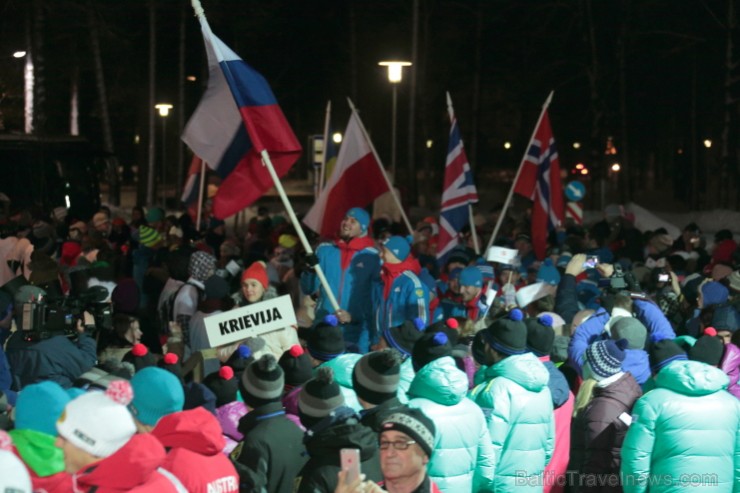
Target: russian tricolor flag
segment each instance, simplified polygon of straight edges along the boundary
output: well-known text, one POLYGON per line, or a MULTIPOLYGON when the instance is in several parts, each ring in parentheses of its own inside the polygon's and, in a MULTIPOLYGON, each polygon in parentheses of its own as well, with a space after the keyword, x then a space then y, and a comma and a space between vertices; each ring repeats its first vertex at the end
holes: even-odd
POLYGON ((278 177, 284 176, 300 155, 301 147, 290 126, 286 120, 267 81, 212 33, 204 16, 200 20, 208 59, 209 79, 207 89, 198 106, 185 127, 182 139, 198 157, 202 158, 223 180, 214 199, 213 208, 214 215, 221 219, 231 216, 256 201, 274 185, 267 168, 261 163, 261 152, 267 149, 278 177))

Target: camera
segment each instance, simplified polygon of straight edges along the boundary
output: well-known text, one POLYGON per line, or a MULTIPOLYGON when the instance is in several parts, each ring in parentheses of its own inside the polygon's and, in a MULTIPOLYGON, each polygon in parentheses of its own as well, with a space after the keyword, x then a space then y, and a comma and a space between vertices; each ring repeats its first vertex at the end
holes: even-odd
POLYGON ((668 273, 664 272, 660 272, 658 275, 658 282, 669 282, 670 280, 670 276, 668 273))
POLYGON ((112 304, 103 302, 108 298, 108 290, 101 286, 95 286, 86 290, 79 295, 59 298, 43 298, 22 305, 20 325, 21 330, 25 333, 24 338, 29 341, 44 340, 57 335, 63 335, 69 337, 78 335, 77 328, 77 321, 82 319, 85 324, 83 315, 86 311, 94 317, 94 325, 85 325, 85 331, 91 333, 98 329, 110 331, 113 329, 112 314, 112 304))

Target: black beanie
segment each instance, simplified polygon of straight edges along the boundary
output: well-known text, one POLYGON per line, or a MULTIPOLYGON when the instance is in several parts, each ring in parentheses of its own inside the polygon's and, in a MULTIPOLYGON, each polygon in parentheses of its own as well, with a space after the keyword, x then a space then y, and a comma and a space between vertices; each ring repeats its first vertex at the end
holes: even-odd
POLYGON ((225 363, 232 368, 237 376, 239 378, 244 371, 254 360, 253 351, 249 346, 242 344, 241 343, 228 359, 225 363))
POLYGON ((342 330, 335 315, 329 315, 324 318, 323 322, 316 325, 307 335, 306 344, 309 354, 314 358, 323 362, 329 361, 343 354, 346 349, 342 330))
POLYGON ((359 399, 371 404, 378 405, 391 399, 396 396, 400 379, 400 371, 401 357, 397 350, 390 348, 369 353, 360 358, 354 366, 352 376, 353 388, 359 399))
POLYGON ((431 457, 434 447, 435 426, 433 421, 418 409, 407 407, 402 407, 386 417, 381 425, 379 438, 383 432, 394 430, 405 434, 415 441, 427 455, 427 457, 431 457))
POLYGON ((157 366, 175 375, 179 379, 182 384, 184 384, 183 376, 182 371, 182 366, 179 360, 179 356, 175 353, 169 352, 158 362, 157 366))
POLYGON ((688 355, 691 360, 703 362, 711 366, 718 367, 724 353, 724 345, 722 341, 716 337, 716 330, 710 327, 705 330, 703 336, 697 339, 696 343, 689 350, 688 355))
POLYGON ((299 394, 298 401, 299 416, 302 424, 308 429, 314 426, 333 411, 346 403, 340 387, 334 380, 333 372, 331 368, 327 367, 319 367, 314 378, 310 380, 304 385, 299 394))
POLYGON ((287 389, 302 385, 312 378, 312 367, 310 359, 301 346, 296 344, 282 354, 278 362, 284 373, 286 390, 287 389))
POLYGON ((518 309, 514 309, 505 316, 495 321, 485 330, 484 335, 486 343, 499 353, 506 355, 511 355, 522 354, 526 352, 527 332, 527 326, 522 322, 523 316, 522 311, 518 309))
POLYGON ((202 383, 211 390, 216 397, 216 407, 220 407, 237 400, 238 380, 235 378, 233 369, 229 366, 222 366, 218 372, 214 372, 206 376, 202 383))
POLYGON ((447 356, 451 356, 452 352, 452 348, 448 336, 443 332, 425 332, 414 346, 412 356, 412 364, 415 372, 417 372, 427 364, 437 359, 447 356))
POLYGON ((426 330, 426 332, 442 332, 446 334, 452 347, 456 346, 458 342, 460 334, 459 333, 459 321, 455 318, 451 317, 444 320, 440 320, 430 325, 426 330))
POLYGON ((652 372, 656 374, 664 367, 673 361, 680 360, 686 360, 688 359, 685 351, 671 339, 664 339, 658 341, 653 344, 649 351, 649 360, 652 372))
POLYGON ((393 327, 385 328, 383 336, 388 346, 396 349, 405 357, 411 356, 412 351, 415 344, 419 339, 423 333, 425 327, 422 319, 418 318, 412 320, 406 320, 403 324, 393 327))
POLYGON ((135 372, 137 372, 144 368, 157 365, 156 357, 154 356, 144 344, 138 343, 131 347, 133 348, 122 357, 122 362, 132 364, 135 372))
POLYGON ((284 376, 282 368, 278 365, 275 357, 271 354, 265 354, 258 360, 250 364, 243 373, 239 381, 239 387, 242 397, 247 405, 254 409, 269 403, 280 401, 282 397, 284 386, 284 376))
POLYGON ((524 321, 527 328, 527 340, 526 344, 527 348, 538 357, 549 356, 551 353, 555 337, 555 333, 552 327, 553 321, 552 316, 545 314, 535 318, 528 318, 524 321))

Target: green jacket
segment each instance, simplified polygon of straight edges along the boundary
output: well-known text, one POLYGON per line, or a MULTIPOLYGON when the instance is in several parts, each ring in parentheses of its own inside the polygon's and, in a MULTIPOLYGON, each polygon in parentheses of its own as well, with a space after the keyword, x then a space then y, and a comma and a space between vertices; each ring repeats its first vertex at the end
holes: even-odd
POLYGON ((494 459, 492 446, 485 418, 480 408, 466 396, 468 388, 468 379, 465 373, 459 370, 451 357, 444 357, 433 361, 419 370, 409 389, 409 406, 418 408, 434 422, 436 429, 434 450, 428 466, 428 474, 437 485, 441 491, 451 493, 464 492, 492 491, 493 485, 494 459))
POLYGON ((632 422, 622 447, 622 478, 624 493, 711 492, 740 492, 740 402, 725 390, 729 383, 728 377, 720 370, 700 362, 680 360, 667 364, 655 377, 656 388, 637 401, 633 410, 632 422))
POLYGON ((361 357, 361 355, 353 353, 345 353, 329 361, 323 363, 318 367, 328 367, 332 369, 334 374, 334 379, 340 387, 340 389, 345 399, 345 405, 358 412, 362 410, 362 408, 353 389, 352 376, 354 366, 361 357))
POLYGON ((470 396, 482 409, 486 417, 496 459, 494 480, 495 492, 541 492, 543 487, 543 471, 553 455, 555 432, 552 398, 548 386, 549 372, 541 361, 530 352, 520 355, 511 355, 492 366, 481 369, 483 382, 470 391, 470 396))

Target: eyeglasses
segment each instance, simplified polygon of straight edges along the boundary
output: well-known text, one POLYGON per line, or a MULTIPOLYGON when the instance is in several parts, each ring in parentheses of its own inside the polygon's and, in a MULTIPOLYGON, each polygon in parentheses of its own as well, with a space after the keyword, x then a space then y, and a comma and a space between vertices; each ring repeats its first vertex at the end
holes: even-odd
POLYGON ((385 450, 389 449, 392 445, 395 450, 404 450, 408 449, 410 445, 417 443, 416 441, 412 440, 406 441, 382 441, 379 443, 379 447, 381 450, 385 450))

